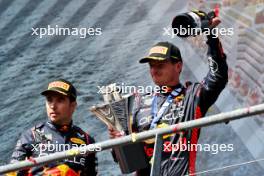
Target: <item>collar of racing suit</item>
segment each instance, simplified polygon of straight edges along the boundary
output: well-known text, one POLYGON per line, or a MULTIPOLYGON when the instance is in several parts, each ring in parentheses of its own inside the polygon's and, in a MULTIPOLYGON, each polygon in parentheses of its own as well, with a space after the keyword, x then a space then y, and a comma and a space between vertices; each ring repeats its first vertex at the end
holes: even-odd
POLYGON ((160 89, 160 93, 165 96, 167 96, 174 90, 178 88, 182 87, 184 86, 180 83, 174 86, 162 86, 160 89))
POLYGON ((48 124, 50 128, 57 130, 63 133, 69 132, 72 128, 73 126, 72 120, 69 125, 57 125, 53 123, 49 120, 48 120, 47 124, 48 124))

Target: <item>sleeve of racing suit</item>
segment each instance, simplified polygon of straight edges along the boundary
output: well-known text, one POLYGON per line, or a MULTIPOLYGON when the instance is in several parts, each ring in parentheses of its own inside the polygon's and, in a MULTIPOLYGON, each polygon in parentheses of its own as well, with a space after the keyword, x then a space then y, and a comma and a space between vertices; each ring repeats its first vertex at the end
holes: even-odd
POLYGON ((16 146, 12 154, 10 163, 13 163, 24 160, 32 155, 34 148, 33 143, 34 145, 32 134, 30 130, 22 134, 17 142, 16 146))
MULTIPOLYGON (((17 162, 22 161, 28 158, 32 155, 34 148, 33 143, 34 145, 33 138, 31 130, 29 130, 27 131, 21 135, 12 154, 11 158, 10 163, 14 163, 17 162)), ((21 171, 16 172, 17 176, 27 175, 28 170, 23 170, 21 171)))
MULTIPOLYGON (((98 166, 97 160, 96 153, 91 153, 90 155, 89 153, 86 159, 86 169, 85 169, 88 176, 96 176, 97 174, 97 164, 98 166)), ((93 138, 89 136, 89 144, 94 144, 95 142, 94 138, 93 138)))
POLYGON ((220 41, 217 37, 210 35, 209 34, 207 42, 208 48, 208 54, 207 52, 209 67, 209 71, 207 75, 202 82, 199 97, 199 105, 203 114, 205 114, 208 109, 216 100, 221 92, 224 88, 228 81, 228 67, 226 61, 226 55, 224 54, 222 46, 220 41))

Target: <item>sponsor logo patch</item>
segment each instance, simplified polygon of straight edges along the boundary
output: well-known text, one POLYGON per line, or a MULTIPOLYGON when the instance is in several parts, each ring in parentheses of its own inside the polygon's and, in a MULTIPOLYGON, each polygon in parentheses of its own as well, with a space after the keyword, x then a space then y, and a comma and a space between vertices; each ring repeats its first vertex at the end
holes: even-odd
POLYGON ((84 144, 86 143, 82 140, 77 138, 70 138, 70 141, 77 144, 84 144))
POLYGON ((54 87, 63 89, 64 90, 68 91, 70 86, 69 84, 63 82, 57 81, 50 83, 48 87, 48 89, 54 88, 54 87))
POLYGON ((151 48, 151 49, 149 53, 149 55, 155 53, 166 55, 166 54, 168 50, 168 48, 167 47, 158 46, 151 48))

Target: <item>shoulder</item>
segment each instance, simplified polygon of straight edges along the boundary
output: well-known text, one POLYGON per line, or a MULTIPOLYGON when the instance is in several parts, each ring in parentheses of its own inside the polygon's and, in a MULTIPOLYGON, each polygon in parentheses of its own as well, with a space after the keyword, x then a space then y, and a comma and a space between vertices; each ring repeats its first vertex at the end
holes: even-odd
POLYGON ((74 130, 77 134, 77 136, 86 138, 87 144, 95 143, 95 141, 93 137, 87 132, 86 132, 82 129, 79 127, 75 125, 73 127, 74 130))
POLYGON ((21 133, 20 137, 20 141, 23 143, 27 142, 31 142, 34 141, 35 137, 35 133, 36 129, 40 129, 44 127, 45 123, 40 123, 38 124, 37 124, 21 133))
POLYGON ((198 82, 194 82, 186 81, 184 86, 186 91, 186 93, 192 93, 196 92, 201 88, 202 84, 203 83, 198 82))
POLYGON ((35 125, 35 126, 30 129, 32 130, 41 129, 47 124, 44 122, 42 122, 35 125))
POLYGON ((87 134, 83 129, 78 126, 74 125, 72 126, 74 127, 72 127, 75 132, 78 132, 83 134, 87 134))
POLYGON ((42 130, 46 125, 46 123, 44 122, 40 122, 42 123, 39 123, 34 126, 30 129, 30 131, 33 135, 35 132, 43 131, 42 130))

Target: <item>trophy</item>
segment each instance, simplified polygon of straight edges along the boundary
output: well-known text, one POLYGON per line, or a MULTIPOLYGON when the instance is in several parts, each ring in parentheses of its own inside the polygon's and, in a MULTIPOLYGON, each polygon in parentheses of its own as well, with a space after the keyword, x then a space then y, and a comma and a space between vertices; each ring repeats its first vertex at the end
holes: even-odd
POLYGON ((132 132, 132 110, 135 97, 135 95, 134 94, 130 94, 122 96, 119 89, 118 88, 115 83, 104 87, 101 92, 103 96, 104 102, 105 103, 97 105, 90 107, 90 111, 94 114, 104 123, 109 127, 111 127, 119 131, 122 131, 128 134, 132 132))
MULTIPOLYGON (((136 94, 128 94, 121 97, 120 91, 115 84, 111 84, 104 87, 102 92, 104 103, 90 107, 90 111, 93 113, 103 122, 109 127, 111 127, 119 131, 123 131, 127 135, 132 133, 132 121, 133 123, 132 114, 132 109, 134 104, 134 100, 138 100, 136 94)), ((136 143, 129 144, 122 146, 118 146, 113 148, 113 152, 118 162, 122 173, 125 174, 131 173, 139 169, 146 168, 148 165, 148 161, 144 150, 144 146, 142 142, 138 142, 136 143)))

